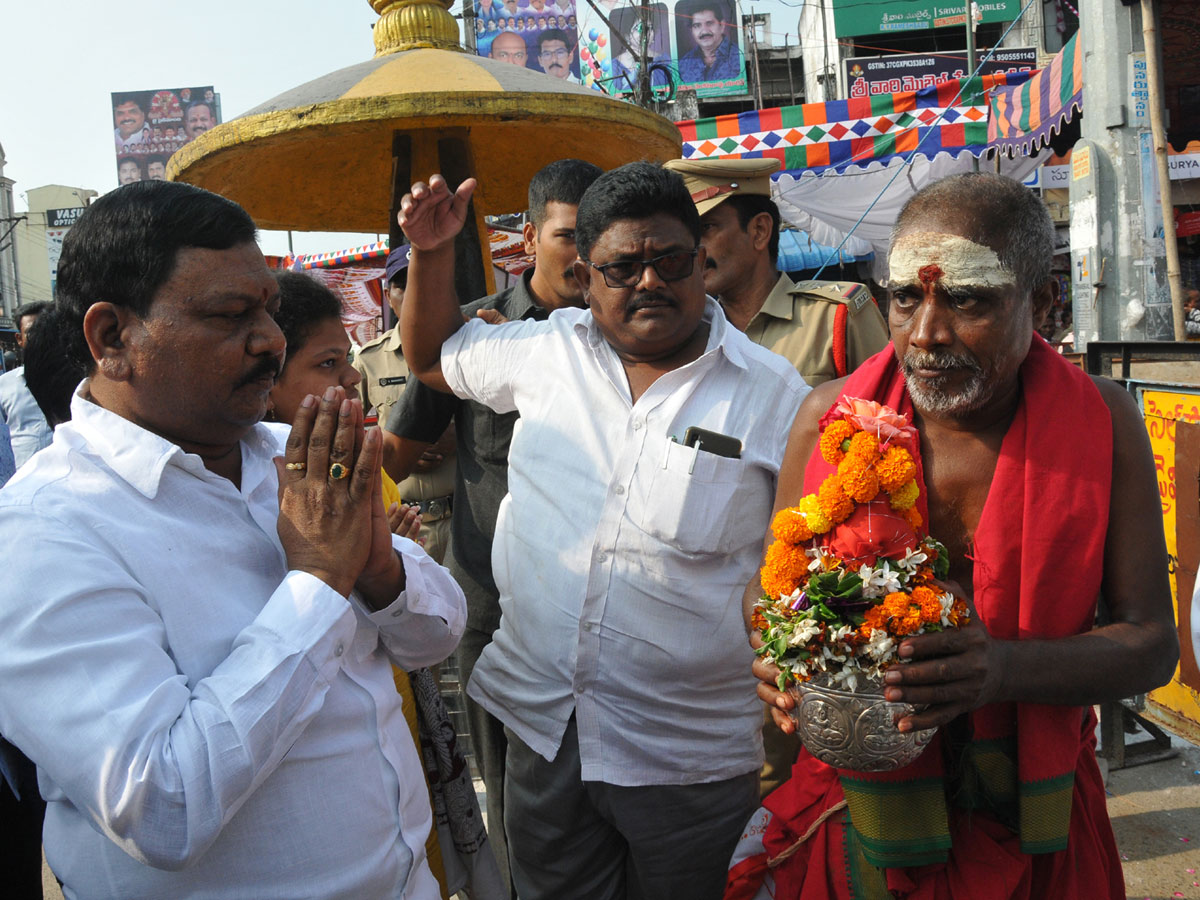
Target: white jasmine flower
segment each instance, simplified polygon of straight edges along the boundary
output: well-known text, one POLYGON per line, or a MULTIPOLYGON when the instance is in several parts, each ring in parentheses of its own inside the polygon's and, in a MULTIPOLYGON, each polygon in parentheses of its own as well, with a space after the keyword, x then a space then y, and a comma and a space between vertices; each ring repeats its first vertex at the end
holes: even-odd
POLYGON ((945 592, 939 598, 942 612, 941 623, 942 627, 950 627, 951 623, 949 617, 951 611, 954 603, 954 596, 949 592, 945 592))
POLYGON ((909 572, 913 572, 922 564, 928 560, 928 554, 920 549, 909 548, 906 552, 903 558, 897 561, 897 565, 902 569, 909 572))
POLYGON ((896 646, 893 637, 883 630, 879 629, 873 629, 869 640, 865 646, 868 655, 877 662, 887 659, 894 651, 896 646))
POLYGON ((804 647, 820 634, 820 624, 812 619, 805 618, 798 620, 787 640, 788 645, 792 647, 804 647))
POLYGON ((876 598, 883 597, 892 592, 901 590, 902 585, 900 573, 892 569, 887 559, 881 561, 878 568, 874 568, 865 564, 859 568, 858 574, 863 583, 863 595, 867 598, 876 598))
POLYGON ((835 685, 851 692, 853 692, 857 689, 859 677, 859 670, 848 666, 831 676, 835 685))

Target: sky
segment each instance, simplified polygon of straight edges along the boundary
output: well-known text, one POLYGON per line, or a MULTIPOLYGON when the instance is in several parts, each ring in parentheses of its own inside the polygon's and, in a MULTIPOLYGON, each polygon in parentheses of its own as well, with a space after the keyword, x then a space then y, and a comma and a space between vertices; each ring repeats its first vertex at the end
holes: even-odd
MULTIPOLYGON (((186 4, 165 0, 19 0, 6 4, 3 19, 3 76, 0 80, 0 142, 6 157, 4 175, 14 180, 14 202, 18 211, 28 210, 23 192, 54 183, 104 192, 117 187, 111 93, 212 84, 220 96, 224 122, 297 85, 374 56, 371 28, 378 17, 367 0, 200 0, 186 4)), ((292 232, 295 253, 335 251, 377 239, 375 235, 292 232)), ((792 0, 767 0, 754 3, 755 11, 780 12, 778 28, 792 27, 800 4, 792 0)), ((263 231, 259 239, 264 253, 282 255, 288 252, 287 233, 263 231)), ((462 0, 456 0, 450 11, 459 12, 462 0)))
MULTIPOLYGON (((14 204, 20 212, 28 209, 22 192, 53 183, 105 192, 117 187, 111 97, 112 92, 213 84, 220 95, 223 119, 229 120, 296 85, 374 56, 371 27, 378 17, 366 0, 293 0, 287 3, 258 0, 201 0, 184 4, 165 0, 60 0, 54 3, 24 0, 5 4, 3 19, 3 76, 0 80, 0 143, 6 157, 4 175, 14 180, 14 204)), ((318 252, 342 249, 376 239, 372 236, 293 232, 295 252, 318 252)), ((265 253, 287 253, 287 233, 263 232, 259 241, 265 253)))

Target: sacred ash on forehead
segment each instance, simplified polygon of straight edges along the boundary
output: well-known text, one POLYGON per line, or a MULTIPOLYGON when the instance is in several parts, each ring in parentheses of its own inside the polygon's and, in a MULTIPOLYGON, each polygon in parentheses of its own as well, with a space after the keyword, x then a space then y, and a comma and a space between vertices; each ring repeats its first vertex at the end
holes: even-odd
POLYGON ((894 286, 919 284, 928 287, 938 284, 948 289, 978 287, 1008 287, 1016 284, 1015 274, 1002 264, 994 250, 958 235, 938 232, 908 232, 898 238, 892 248, 889 257, 889 284, 894 286))

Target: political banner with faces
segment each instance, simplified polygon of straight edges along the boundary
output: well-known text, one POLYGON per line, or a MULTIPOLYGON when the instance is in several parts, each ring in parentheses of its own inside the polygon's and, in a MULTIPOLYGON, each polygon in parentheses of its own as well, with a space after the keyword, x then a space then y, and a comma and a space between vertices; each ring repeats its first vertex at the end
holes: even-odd
POLYGON ((212 85, 204 86, 113 93, 111 94, 118 181, 123 184, 141 180, 165 180, 166 161, 180 147, 221 122, 219 98, 212 85))
POLYGON ((625 0, 600 0, 596 7, 565 0, 556 6, 548 0, 474 0, 476 53, 584 84, 612 96, 631 98, 636 95, 644 64, 651 94, 661 100, 679 88, 694 90, 699 97, 742 95, 747 92, 746 66, 737 0, 672 0, 641 5, 625 0))
POLYGON ((575 83, 580 81, 579 38, 576 3, 572 0, 474 0, 474 20, 476 51, 478 55, 518 65, 575 83))
POLYGON ((643 59, 651 95, 662 100, 679 88, 694 90, 699 97, 742 95, 747 92, 746 68, 738 4, 732 0, 677 0, 639 5, 626 0, 601 0, 598 12, 586 7, 580 12, 580 54, 584 82, 614 96, 632 97, 637 93, 643 59))

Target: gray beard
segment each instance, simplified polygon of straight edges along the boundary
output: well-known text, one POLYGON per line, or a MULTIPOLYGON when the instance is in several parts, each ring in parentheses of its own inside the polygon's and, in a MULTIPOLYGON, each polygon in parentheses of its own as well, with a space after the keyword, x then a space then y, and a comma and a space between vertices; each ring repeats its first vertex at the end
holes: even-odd
POLYGON ((988 376, 973 357, 944 353, 934 353, 910 350, 906 355, 901 367, 912 402, 917 411, 937 417, 956 418, 965 416, 984 406, 991 396, 988 376), (923 379, 913 376, 914 369, 926 367, 952 370, 964 368, 970 370, 970 377, 963 385, 952 393, 943 390, 939 384, 944 378, 923 379))

